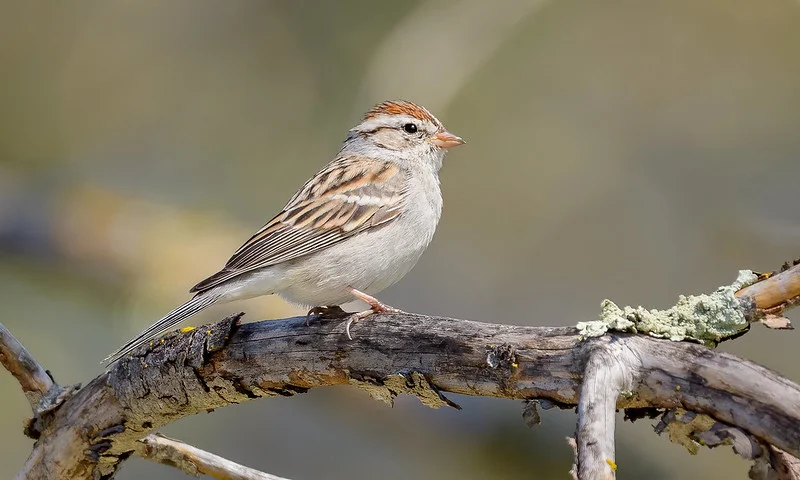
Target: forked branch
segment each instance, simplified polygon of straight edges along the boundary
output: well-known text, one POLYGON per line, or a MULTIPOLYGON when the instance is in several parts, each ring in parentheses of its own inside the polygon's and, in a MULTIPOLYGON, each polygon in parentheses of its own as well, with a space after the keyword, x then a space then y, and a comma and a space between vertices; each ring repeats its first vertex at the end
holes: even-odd
MULTIPOLYGON (((38 440, 19 478, 91 478, 112 476, 131 453, 141 453, 141 440, 162 426, 184 416, 261 397, 294 395, 316 387, 350 384, 363 389, 376 398, 389 402, 400 393, 416 395, 428 406, 456 406, 444 396, 445 392, 527 400, 537 399, 561 406, 580 406, 578 469, 580 478, 605 478, 614 476, 613 416, 615 408, 682 408, 738 429, 755 442, 776 447, 774 455, 800 456, 800 387, 774 372, 746 360, 690 342, 673 342, 641 335, 612 332, 597 338, 584 339, 574 327, 521 327, 409 314, 373 316, 353 328, 354 341, 346 339, 343 320, 316 321, 306 328, 305 317, 240 325, 233 316, 215 325, 170 335, 155 345, 133 353, 77 391, 65 390, 59 402, 38 413, 28 432, 38 440)), ((800 275, 799 265, 769 278, 783 290, 784 301, 769 305, 770 313, 761 306, 761 296, 739 291, 743 314, 752 322, 794 304, 799 293, 786 278, 800 275)))

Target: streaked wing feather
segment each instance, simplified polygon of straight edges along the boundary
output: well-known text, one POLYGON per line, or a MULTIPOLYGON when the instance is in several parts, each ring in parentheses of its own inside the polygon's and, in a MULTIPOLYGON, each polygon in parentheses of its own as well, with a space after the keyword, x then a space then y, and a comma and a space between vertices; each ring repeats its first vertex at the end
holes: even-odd
POLYGON ((397 218, 402 211, 407 192, 407 181, 405 173, 396 164, 364 158, 346 157, 334 161, 305 184, 292 198, 281 213, 275 217, 257 232, 233 254, 222 270, 194 286, 192 292, 205 291, 243 273, 290 260, 324 249, 360 232, 383 225, 397 218))

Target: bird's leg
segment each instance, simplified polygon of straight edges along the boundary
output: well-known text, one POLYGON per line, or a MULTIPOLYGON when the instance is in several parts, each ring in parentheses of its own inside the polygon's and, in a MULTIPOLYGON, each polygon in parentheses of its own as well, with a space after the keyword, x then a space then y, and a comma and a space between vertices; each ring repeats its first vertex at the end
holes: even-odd
POLYGON ((357 313, 350 314, 346 324, 346 331, 348 339, 352 340, 350 332, 350 327, 353 323, 357 323, 359 320, 375 313, 404 313, 403 311, 382 303, 374 297, 353 288, 349 288, 349 292, 358 299, 361 300, 370 305, 370 309, 357 313))
POLYGON ((318 315, 322 318, 338 318, 343 316, 347 314, 341 307, 337 305, 331 306, 318 306, 313 308, 308 311, 306 318, 306 323, 308 327, 309 325, 310 317, 313 315, 318 315))
POLYGON ((353 288, 349 288, 349 292, 358 299, 370 305, 371 309, 368 312, 375 313, 405 313, 400 310, 382 303, 374 297, 353 288))

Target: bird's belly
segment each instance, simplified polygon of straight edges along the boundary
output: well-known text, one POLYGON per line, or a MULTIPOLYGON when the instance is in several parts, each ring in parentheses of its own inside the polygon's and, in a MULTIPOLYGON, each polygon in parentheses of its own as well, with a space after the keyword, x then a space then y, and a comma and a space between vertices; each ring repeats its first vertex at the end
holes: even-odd
POLYGON ((294 261, 286 269, 288 287, 275 293, 292 302, 310 306, 337 305, 354 300, 353 296, 348 292, 351 287, 368 294, 373 295, 394 284, 409 272, 417 262, 431 240, 435 226, 435 222, 432 228, 426 229, 418 223, 413 235, 398 236, 397 229, 391 228, 383 228, 376 231, 365 232, 324 250, 294 261))

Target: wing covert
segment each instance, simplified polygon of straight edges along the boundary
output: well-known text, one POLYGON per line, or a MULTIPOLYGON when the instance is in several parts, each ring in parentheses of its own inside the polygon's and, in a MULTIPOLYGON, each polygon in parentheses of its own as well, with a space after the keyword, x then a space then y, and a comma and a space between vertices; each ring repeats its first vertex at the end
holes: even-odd
POLYGON ((339 158, 319 172, 298 191, 280 213, 258 231, 234 253, 222 270, 194 286, 190 292, 202 292, 243 273, 297 258, 327 248, 349 237, 392 221, 402 213, 407 193, 407 175, 397 164, 361 157, 339 158))

